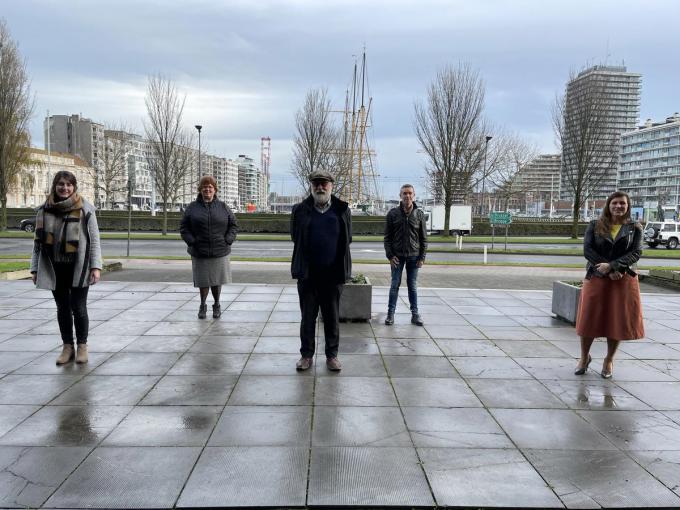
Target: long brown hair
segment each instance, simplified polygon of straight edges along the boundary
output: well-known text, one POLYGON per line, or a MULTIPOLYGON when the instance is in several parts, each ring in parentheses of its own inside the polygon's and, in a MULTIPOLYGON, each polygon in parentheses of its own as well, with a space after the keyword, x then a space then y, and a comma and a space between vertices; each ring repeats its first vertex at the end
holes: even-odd
POLYGON ((623 224, 632 222, 631 215, 631 200, 628 194, 622 191, 616 191, 607 198, 601 214, 597 222, 595 230, 598 235, 605 236, 610 235, 612 223, 612 217, 610 209, 610 204, 613 199, 618 198, 625 198, 627 203, 627 209, 625 214, 623 224))
POLYGON ((58 183, 62 179, 73 185, 74 189, 74 194, 78 189, 76 176, 70 171, 63 170, 57 172, 54 177, 52 183, 50 192, 53 197, 56 197, 56 187, 58 183))

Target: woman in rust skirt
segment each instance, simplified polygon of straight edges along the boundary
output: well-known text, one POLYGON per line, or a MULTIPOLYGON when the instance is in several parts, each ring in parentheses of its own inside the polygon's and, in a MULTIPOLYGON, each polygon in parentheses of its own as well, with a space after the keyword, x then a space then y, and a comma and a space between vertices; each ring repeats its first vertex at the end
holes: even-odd
POLYGON ((626 193, 618 191, 608 197, 600 218, 590 223, 584 236, 584 255, 588 262, 586 274, 581 293, 575 331, 581 338, 581 357, 575 371, 575 375, 584 375, 592 359, 589 352, 595 338, 602 337, 607 338, 607 352, 600 375, 606 379, 612 378, 614 357, 620 341, 644 338, 644 332, 639 285, 635 265, 641 254, 640 246, 642 233, 640 225, 632 221, 630 214, 630 198, 626 193))

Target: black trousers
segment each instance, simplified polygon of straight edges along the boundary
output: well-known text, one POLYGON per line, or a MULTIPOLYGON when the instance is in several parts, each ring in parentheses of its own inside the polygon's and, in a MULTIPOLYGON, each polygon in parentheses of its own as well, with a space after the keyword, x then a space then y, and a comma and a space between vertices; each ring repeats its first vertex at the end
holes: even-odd
POLYGON ((87 343, 89 327, 89 319, 87 309, 87 298, 89 287, 78 288, 72 287, 74 264, 54 263, 56 278, 56 289, 52 291, 57 307, 57 317, 63 344, 74 344, 73 330, 75 325, 77 343, 82 344, 87 343))
POLYGON ((338 353, 339 341, 339 305, 343 284, 338 284, 321 279, 311 278, 313 279, 299 280, 297 284, 301 314, 300 336, 301 340, 301 347, 300 352, 303 357, 311 358, 315 351, 316 321, 320 309, 323 316, 325 340, 325 353, 327 357, 336 357, 338 353))

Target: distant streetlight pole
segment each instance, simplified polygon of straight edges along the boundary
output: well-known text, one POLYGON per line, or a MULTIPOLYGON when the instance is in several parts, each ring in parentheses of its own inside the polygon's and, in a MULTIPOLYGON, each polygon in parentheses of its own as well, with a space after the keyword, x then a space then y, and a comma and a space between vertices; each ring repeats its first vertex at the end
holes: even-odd
POLYGON ((196 130, 197 128, 198 134, 199 145, 198 150, 198 171, 197 186, 200 181, 201 175, 201 133, 202 125, 195 125, 196 130))
POLYGON ((483 180, 482 193, 481 202, 482 200, 480 211, 480 216, 484 216, 484 207, 485 191, 485 187, 487 168, 487 160, 488 144, 492 137, 487 135, 485 138, 484 161, 483 174, 483 180))

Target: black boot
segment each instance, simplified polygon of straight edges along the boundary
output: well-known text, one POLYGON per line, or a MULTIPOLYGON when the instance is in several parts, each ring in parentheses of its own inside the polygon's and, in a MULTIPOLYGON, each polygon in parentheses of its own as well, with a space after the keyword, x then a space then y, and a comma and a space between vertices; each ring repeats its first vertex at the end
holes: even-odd
POLYGON ((204 303, 202 303, 199 308, 198 317, 200 319, 205 319, 207 316, 207 305, 204 303))
POLYGON ((213 308, 213 318, 219 318, 221 315, 221 307, 219 303, 215 303, 212 308, 213 308))

